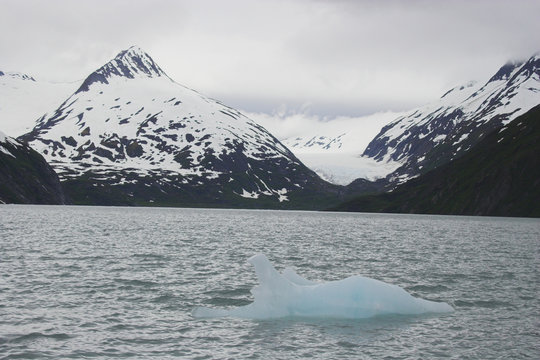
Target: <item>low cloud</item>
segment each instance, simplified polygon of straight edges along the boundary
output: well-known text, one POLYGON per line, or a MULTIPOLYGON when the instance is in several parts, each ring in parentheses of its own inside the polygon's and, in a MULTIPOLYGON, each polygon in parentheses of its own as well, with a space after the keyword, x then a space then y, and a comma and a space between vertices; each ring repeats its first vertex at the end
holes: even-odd
POLYGON ((538 51, 540 42, 540 1, 522 0, 430 1, 424 0, 392 1, 236 0, 225 1, 111 0, 78 1, 68 0, 0 0, 2 7, 0 14, 0 70, 28 72, 38 78, 57 81, 70 81, 82 79, 121 50, 136 44, 146 50, 173 79, 202 93, 248 111, 270 113, 283 102, 290 108, 298 108, 305 103, 311 103, 311 110, 323 116, 354 116, 382 110, 403 110, 438 98, 449 88, 468 81, 486 79, 509 59, 527 57, 538 51))
POLYGON ((282 106, 279 110, 271 114, 265 113, 258 113, 242 112, 247 116, 263 126, 280 140, 293 139, 297 137, 301 137, 305 139, 316 136, 322 136, 335 137, 345 133, 354 138, 354 142, 348 142, 347 145, 351 149, 340 149, 340 151, 348 151, 360 154, 368 144, 380 131, 382 127, 401 116, 403 112, 380 112, 372 114, 368 116, 356 117, 341 116, 333 117, 323 117, 309 113, 308 109, 304 109, 291 111, 282 106))

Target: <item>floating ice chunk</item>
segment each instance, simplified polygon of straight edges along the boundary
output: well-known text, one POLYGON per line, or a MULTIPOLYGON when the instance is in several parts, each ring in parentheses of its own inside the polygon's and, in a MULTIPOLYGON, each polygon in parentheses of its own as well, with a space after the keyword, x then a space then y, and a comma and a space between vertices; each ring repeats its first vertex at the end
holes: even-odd
POLYGON ((258 254, 248 260, 254 267, 259 283, 251 291, 254 297, 254 302, 248 305, 229 309, 216 309, 201 307, 194 309, 193 313, 194 317, 221 317, 226 316, 255 319, 266 319, 288 317, 321 317, 344 318, 364 318, 387 314, 405 314, 440 313, 450 312, 454 309, 446 303, 430 301, 414 297, 398 286, 373 279, 360 276, 352 276, 342 280, 323 283, 314 282, 303 278, 290 269, 286 269, 281 275, 263 254, 258 254))

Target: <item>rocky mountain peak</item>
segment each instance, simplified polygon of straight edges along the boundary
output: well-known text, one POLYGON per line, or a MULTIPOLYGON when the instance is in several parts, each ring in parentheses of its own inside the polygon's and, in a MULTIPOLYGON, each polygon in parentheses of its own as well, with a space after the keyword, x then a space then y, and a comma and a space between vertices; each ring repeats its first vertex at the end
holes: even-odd
MULTIPOLYGON (((117 69, 124 77, 133 78, 137 76, 150 77, 156 77, 167 76, 159 66, 154 61, 151 57, 138 46, 133 46, 128 49, 120 52, 114 59, 113 69, 117 69)), ((111 68, 113 74, 117 74, 111 68)), ((110 62, 109 62, 106 66, 112 63, 110 62)))
POLYGON ((523 65, 523 61, 510 61, 505 64, 492 76, 488 82, 488 83, 491 82, 501 80, 505 81, 509 79, 514 71, 523 65))
POLYGON ((509 62, 502 66, 499 70, 488 82, 500 80, 507 81, 511 81, 517 78, 528 78, 534 74, 540 75, 540 54, 535 54, 525 61, 517 61, 509 62))
POLYGON ((83 83, 77 92, 81 92, 88 91, 91 85, 95 83, 101 83, 108 84, 110 79, 117 77, 121 77, 129 79, 140 78, 149 78, 168 77, 165 73, 146 52, 137 46, 133 46, 125 50, 121 51, 116 57, 88 76, 83 83))
POLYGON ((538 79, 539 77, 540 79, 540 53, 537 53, 527 60, 523 65, 520 70, 521 73, 527 77, 529 77, 536 73, 538 79))

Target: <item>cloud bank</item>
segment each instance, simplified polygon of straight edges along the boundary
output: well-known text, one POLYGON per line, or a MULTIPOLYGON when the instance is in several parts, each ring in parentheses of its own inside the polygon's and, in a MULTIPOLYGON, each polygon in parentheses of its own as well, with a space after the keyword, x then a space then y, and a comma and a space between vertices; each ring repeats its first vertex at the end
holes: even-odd
POLYGON ((271 112, 283 105, 298 110, 308 103, 312 112, 324 116, 359 116, 378 111, 409 109, 437 98, 447 89, 472 79, 482 79, 495 72, 502 63, 513 58, 525 58, 537 51, 540 43, 540 1, 524 0, 429 1, 425 0, 389 1, 237 0, 224 1, 110 0, 77 1, 67 0, 0 0, 0 69, 27 72, 43 79, 66 81, 81 79, 110 59, 119 51, 135 44, 144 48, 173 79, 232 106, 254 112, 271 112))

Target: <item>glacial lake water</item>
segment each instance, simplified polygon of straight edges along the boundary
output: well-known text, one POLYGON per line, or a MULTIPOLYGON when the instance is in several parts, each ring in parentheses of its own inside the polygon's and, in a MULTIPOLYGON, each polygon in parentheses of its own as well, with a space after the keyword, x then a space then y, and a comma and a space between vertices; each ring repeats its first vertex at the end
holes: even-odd
POLYGON ((277 211, 1 205, 0 210, 0 359, 33 358, 37 359, 120 358, 149 359, 406 359, 410 358, 513 359, 540 359, 540 220, 529 219, 277 211), (197 306, 225 308, 249 304, 252 300, 250 289, 257 284, 255 273, 246 260, 252 255, 263 252, 279 271, 289 266, 308 279, 326 281, 342 279, 352 275, 362 275, 400 286, 416 297, 449 303, 456 310, 452 313, 408 316, 394 315, 352 320, 325 318, 292 318, 265 320, 222 318, 198 319, 191 314, 197 306))

